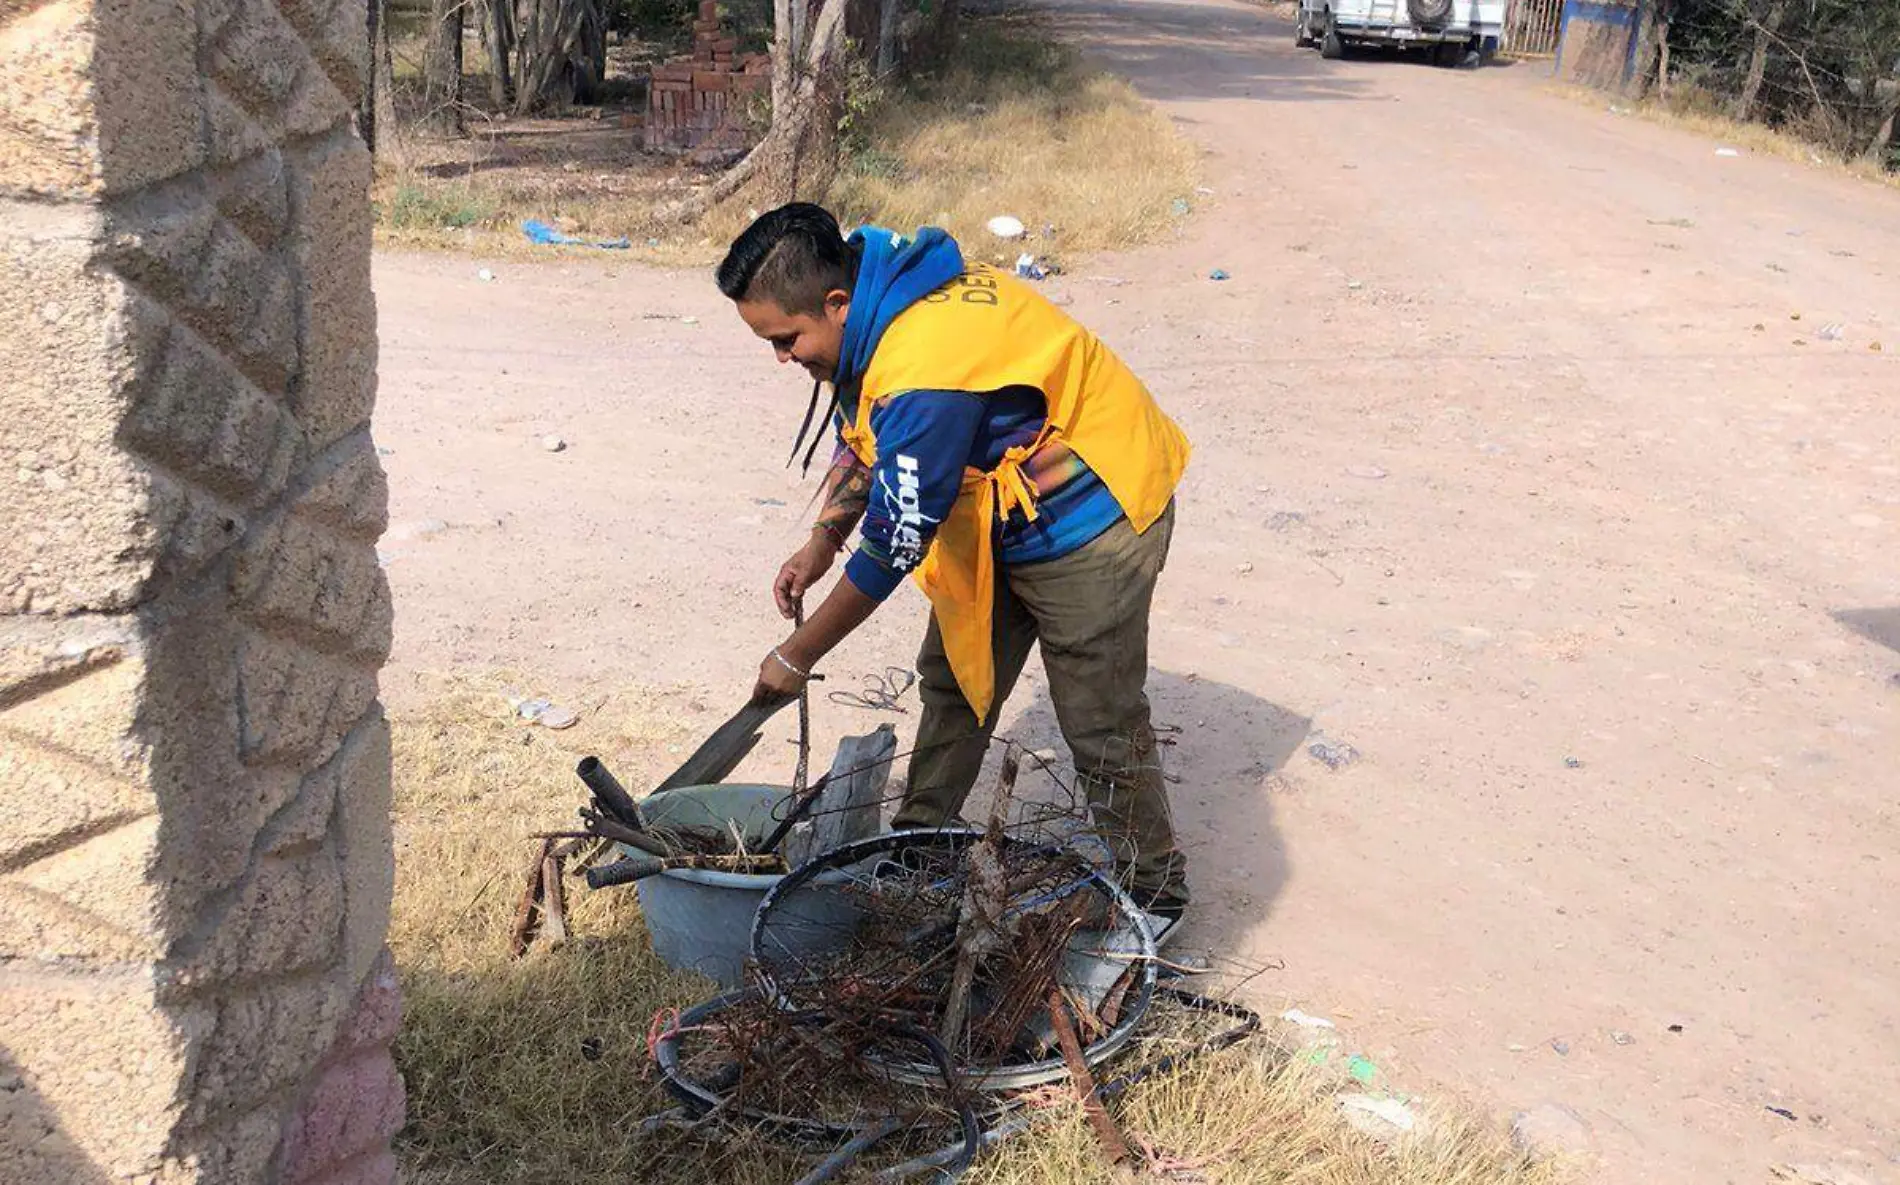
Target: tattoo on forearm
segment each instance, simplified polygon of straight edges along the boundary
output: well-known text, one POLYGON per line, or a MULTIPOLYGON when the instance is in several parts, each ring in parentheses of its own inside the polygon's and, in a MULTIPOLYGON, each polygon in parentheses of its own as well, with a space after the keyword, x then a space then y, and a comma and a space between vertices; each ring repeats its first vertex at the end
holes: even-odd
POLYGON ((834 468, 836 478, 817 519, 817 524, 836 532, 841 537, 847 536, 862 516, 868 503, 871 484, 871 471, 848 453, 834 468))

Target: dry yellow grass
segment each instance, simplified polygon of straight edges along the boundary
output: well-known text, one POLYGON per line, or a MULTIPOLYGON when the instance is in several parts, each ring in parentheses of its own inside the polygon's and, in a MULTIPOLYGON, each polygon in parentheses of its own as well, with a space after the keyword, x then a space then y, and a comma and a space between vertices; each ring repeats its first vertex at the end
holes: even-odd
POLYGON ((996 214, 1016 216, 1037 234, 1053 227, 1053 237, 1028 245, 1040 254, 1111 249, 1155 241, 1177 223, 1193 193, 1199 164, 1196 149, 1123 80, 1091 69, 1029 13, 1015 11, 972 21, 953 64, 938 78, 914 82, 905 90, 858 102, 869 109, 862 142, 833 188, 832 203, 844 216, 896 227, 939 225, 967 244, 990 241, 983 227, 996 214))
POLYGON ((1756 154, 1801 162, 1823 170, 1900 188, 1900 173, 1887 172, 1872 160, 1847 160, 1827 148, 1797 134, 1760 123, 1739 121, 1721 112, 1721 97, 1684 87, 1673 88, 1668 102, 1652 98, 1632 102, 1596 89, 1563 83, 1550 83, 1549 89, 1576 102, 1609 107, 1656 125, 1675 128, 1756 154))
MULTIPOLYGON (((532 831, 565 825, 581 795, 571 769, 581 755, 600 753, 628 784, 651 784, 692 745, 684 693, 640 689, 563 701, 583 711, 580 725, 558 734, 513 720, 500 678, 447 682, 425 708, 394 715, 398 884, 391 938, 406 992, 406 1018, 397 1053, 409 1085, 410 1123, 399 1141, 409 1178, 420 1185, 560 1185, 596 1181, 784 1185, 812 1166, 811 1155, 715 1128, 698 1137, 641 1136, 637 1120, 669 1105, 658 1083, 646 1076, 646 1033, 657 1009, 694 1003, 713 993, 707 981, 670 972, 651 956, 631 891, 570 889, 572 942, 511 961, 506 942, 532 831)), ((1555 1185, 1561 1174, 1515 1155, 1501 1134, 1453 1110, 1433 1110, 1426 1133, 1385 1146, 1343 1124, 1335 1095, 1352 1084, 1335 1056, 1321 1064, 1289 1045, 1264 1037, 1134 1088, 1116 1107, 1125 1130, 1195 1169, 1167 1179, 1223 1183, 1286 1182, 1312 1185, 1555 1185)), ((1102 1163, 1078 1107, 1061 1103, 1042 1112, 1036 1126, 979 1160, 968 1180, 1012 1185, 1078 1185, 1119 1179, 1102 1163)))
MULTIPOLYGON (((1153 241, 1178 222, 1195 185, 1196 151, 1167 120, 1143 103, 1126 82, 1088 68, 1030 14, 1004 13, 970 17, 954 58, 940 74, 872 88, 854 80, 846 160, 828 201, 847 220, 873 221, 901 228, 939 224, 967 243, 995 243, 982 229, 992 215, 1011 212, 1041 236, 1030 248, 1043 255, 1120 248, 1153 241)), ((716 209, 691 228, 654 223, 655 206, 685 197, 703 176, 625 147, 633 133, 579 118, 481 126, 444 160, 442 146, 398 134, 386 145, 375 189, 379 241, 389 245, 544 258, 557 249, 528 244, 518 227, 526 217, 552 221, 582 238, 633 240, 625 258, 676 266, 711 262, 750 218, 745 195, 716 209), (485 135, 516 137, 507 164, 485 135)))
POLYGON ((558 1182, 611 1173, 624 1180, 636 1154, 622 1130, 627 1119, 645 1113, 658 1094, 644 1076, 646 1023, 656 1009, 704 998, 705 984, 670 973, 649 953, 630 894, 571 892, 574 942, 560 949, 537 949, 519 963, 508 958, 508 935, 533 830, 567 826, 579 801, 572 765, 589 750, 611 756, 630 747, 654 748, 655 731, 669 727, 607 700, 574 730, 558 734, 514 721, 499 679, 446 686, 426 710, 394 719, 398 885, 390 941, 403 977, 407 1013, 397 1049, 410 1091, 410 1121, 401 1141, 416 1180, 459 1183, 558 1182), (585 1060, 582 1044, 598 1041, 599 1060, 585 1060))

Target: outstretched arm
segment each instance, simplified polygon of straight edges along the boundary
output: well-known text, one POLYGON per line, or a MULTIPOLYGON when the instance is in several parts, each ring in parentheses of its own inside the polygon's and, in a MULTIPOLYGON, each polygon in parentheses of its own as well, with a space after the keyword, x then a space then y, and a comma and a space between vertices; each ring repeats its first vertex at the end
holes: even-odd
POLYGON ((870 470, 847 449, 841 448, 820 489, 821 510, 805 543, 782 566, 773 582, 774 600, 783 617, 792 618, 806 591, 826 574, 864 512, 871 481, 870 470))
MULTIPOLYGON (((837 478, 829 492, 810 549, 825 535, 824 545, 830 548, 833 521, 863 519, 862 544, 846 567, 845 574, 815 612, 762 662, 756 696, 795 694, 818 662, 864 621, 922 559, 937 528, 959 494, 965 465, 985 411, 984 398, 971 392, 913 391, 895 398, 871 414, 878 441, 876 466, 837 478)), ((780 610, 790 615, 795 600, 780 597, 780 610)))

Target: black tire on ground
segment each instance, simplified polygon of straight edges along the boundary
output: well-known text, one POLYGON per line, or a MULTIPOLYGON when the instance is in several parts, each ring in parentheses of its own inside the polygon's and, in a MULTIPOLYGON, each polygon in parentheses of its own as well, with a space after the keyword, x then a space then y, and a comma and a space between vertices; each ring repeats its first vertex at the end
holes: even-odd
POLYGON ((1322 58, 1330 60, 1343 59, 1346 55, 1346 46, 1329 14, 1327 18, 1325 32, 1320 42, 1320 51, 1322 58))
POLYGON ((1437 67, 1449 69, 1456 68, 1462 63, 1466 51, 1464 44, 1452 42, 1440 42, 1433 49, 1432 60, 1437 67))

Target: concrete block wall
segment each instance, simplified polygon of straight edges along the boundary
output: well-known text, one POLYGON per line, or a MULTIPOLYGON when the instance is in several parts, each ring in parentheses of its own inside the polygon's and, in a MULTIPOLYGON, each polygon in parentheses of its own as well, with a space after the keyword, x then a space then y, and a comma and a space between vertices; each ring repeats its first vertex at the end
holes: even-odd
POLYGON ((392 883, 388 733, 377 699, 392 606, 373 548, 386 523, 386 487, 369 432, 377 359, 370 277, 369 159, 351 124, 368 69, 363 0, 9 0, 0 6, 0 460, 0 1183, 304 1183, 393 1181, 387 1140, 401 1120, 401 1086, 387 1052, 398 1008, 384 945, 392 883))
POLYGON ((737 40, 724 35, 717 11, 717 0, 702 0, 694 26, 695 48, 693 55, 671 60, 652 69, 645 129, 645 146, 649 151, 730 150, 747 147, 751 130, 747 121, 748 103, 770 91, 770 57, 764 54, 738 55, 737 40))

